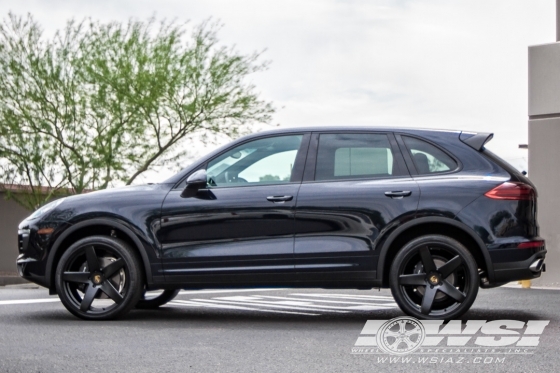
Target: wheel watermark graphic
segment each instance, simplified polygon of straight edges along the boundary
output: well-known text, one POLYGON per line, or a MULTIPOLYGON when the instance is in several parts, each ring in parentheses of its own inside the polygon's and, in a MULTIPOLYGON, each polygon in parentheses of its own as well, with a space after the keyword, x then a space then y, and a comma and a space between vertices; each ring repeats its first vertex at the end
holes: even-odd
POLYGON ((387 353, 397 355, 405 355, 413 352, 422 346, 422 344, 425 338, 425 330, 423 324, 418 320, 411 317, 400 317, 388 321, 381 326, 377 334, 377 346, 387 353))
POLYGON ((534 320, 522 321, 509 319, 505 320, 453 320, 446 322, 442 320, 420 320, 410 317, 400 317, 389 320, 368 320, 350 353, 362 355, 376 355, 378 363, 462 364, 504 364, 507 356, 529 356, 534 355, 539 345, 541 336, 550 322, 549 320, 534 320))

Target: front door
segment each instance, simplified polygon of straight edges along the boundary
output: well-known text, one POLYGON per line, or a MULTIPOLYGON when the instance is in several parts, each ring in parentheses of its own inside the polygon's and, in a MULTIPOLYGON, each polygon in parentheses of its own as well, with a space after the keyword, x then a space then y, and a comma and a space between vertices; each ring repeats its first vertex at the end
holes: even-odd
POLYGON ((379 254, 376 249, 380 234, 400 220, 412 218, 417 209, 419 198, 419 189, 416 183, 409 175, 395 139, 392 133, 329 133, 313 134, 303 182, 298 195, 296 210, 296 227, 295 254, 298 277, 303 281, 331 282, 333 286, 348 281, 362 281, 368 283, 376 279, 376 258, 379 254))
POLYGON ((294 225, 295 203, 301 179, 309 135, 295 134, 263 138, 239 145, 221 154, 206 164, 208 178, 207 189, 199 191, 197 197, 187 198, 180 197, 182 186, 170 192, 163 204, 161 226, 158 232, 158 239, 162 246, 162 253, 166 280, 174 282, 204 283, 223 282, 238 283, 265 282, 270 283, 293 280, 294 271, 293 249, 294 245, 294 225))

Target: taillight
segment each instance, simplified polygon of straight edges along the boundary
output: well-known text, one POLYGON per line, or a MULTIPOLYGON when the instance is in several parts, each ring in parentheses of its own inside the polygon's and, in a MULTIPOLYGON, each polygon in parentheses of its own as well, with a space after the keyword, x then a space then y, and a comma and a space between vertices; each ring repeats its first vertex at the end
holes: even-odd
POLYGON ((518 182, 506 182, 502 184, 485 193, 485 196, 489 198, 503 200, 530 200, 534 199, 535 195, 535 190, 529 185, 524 183, 518 182))
POLYGON ((540 248, 544 246, 544 240, 538 240, 534 241, 530 241, 524 242, 518 244, 517 248, 522 249, 531 249, 540 248))

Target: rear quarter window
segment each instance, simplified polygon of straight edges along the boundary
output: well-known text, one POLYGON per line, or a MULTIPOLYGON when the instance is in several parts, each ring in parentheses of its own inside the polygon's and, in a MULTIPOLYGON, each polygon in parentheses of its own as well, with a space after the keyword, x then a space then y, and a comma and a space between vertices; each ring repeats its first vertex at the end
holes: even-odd
POLYGON ((401 136, 412 157, 413 162, 418 174, 431 174, 451 171, 455 170, 458 166, 457 162, 453 158, 437 147, 425 141, 413 137, 405 136, 401 136))

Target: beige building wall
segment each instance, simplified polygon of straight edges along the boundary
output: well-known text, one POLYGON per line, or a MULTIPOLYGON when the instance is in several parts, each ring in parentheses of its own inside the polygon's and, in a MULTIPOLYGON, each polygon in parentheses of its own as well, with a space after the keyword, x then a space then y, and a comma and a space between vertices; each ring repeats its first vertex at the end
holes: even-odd
POLYGON ((540 227, 540 236, 546 240, 548 253, 545 261, 547 270, 534 284, 539 285, 560 286, 560 140, 560 42, 529 47, 529 177, 535 184, 538 190, 538 219, 540 227))
POLYGON ((30 215, 30 211, 28 211, 12 200, 6 200, 4 193, 0 193, 0 276, 9 273, 14 274, 18 272, 15 264, 18 253, 17 232, 19 223, 25 218, 30 215))
POLYGON ((529 176, 538 188, 538 219, 540 226, 540 236, 546 240, 548 253, 545 262, 547 266, 547 271, 535 284, 559 286, 560 282, 560 118, 531 120, 529 126, 529 176))

